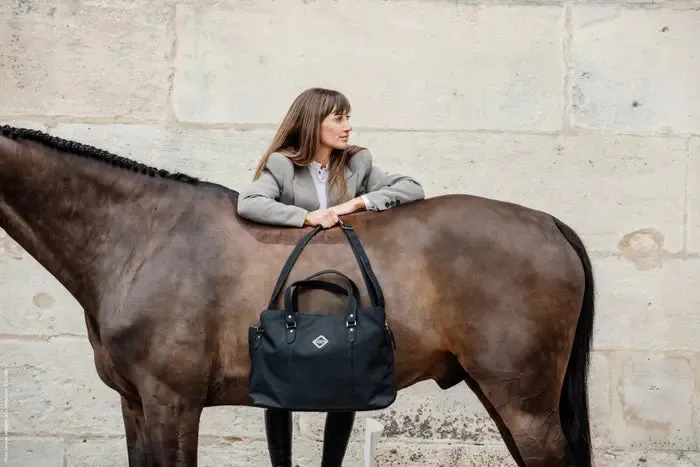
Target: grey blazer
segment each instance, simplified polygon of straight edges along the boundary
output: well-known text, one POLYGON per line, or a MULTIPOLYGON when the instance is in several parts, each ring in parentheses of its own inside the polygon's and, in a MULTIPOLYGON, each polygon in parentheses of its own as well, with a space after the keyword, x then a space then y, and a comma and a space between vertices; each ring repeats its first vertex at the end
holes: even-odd
MULTIPOLYGON (((295 166, 290 159, 280 153, 276 152, 270 155, 261 177, 249 184, 239 195, 237 209, 240 216, 261 223, 277 225, 302 227, 308 212, 319 209, 319 203, 313 179, 307 167, 295 166)), ((413 178, 398 174, 389 174, 373 165, 371 154, 367 149, 363 149, 352 157, 345 169, 345 179, 347 186, 347 192, 341 203, 364 194, 375 205, 377 210, 385 210, 403 203, 407 203, 425 198, 423 187, 413 178)), ((337 195, 336 188, 332 187, 328 197, 329 207, 337 195)))

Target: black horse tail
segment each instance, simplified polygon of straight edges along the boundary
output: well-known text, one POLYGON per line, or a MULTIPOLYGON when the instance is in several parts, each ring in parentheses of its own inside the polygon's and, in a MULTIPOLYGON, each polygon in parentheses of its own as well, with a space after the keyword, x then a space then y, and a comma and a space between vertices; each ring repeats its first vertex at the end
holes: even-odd
POLYGON ((565 436, 568 442, 570 461, 575 467, 591 467, 591 441, 589 415, 587 395, 587 383, 594 319, 594 281, 591 263, 583 243, 574 230, 554 217, 555 224, 576 252, 583 266, 585 279, 584 293, 582 305, 575 334, 573 346, 563 383, 562 392, 560 398, 560 421, 565 436))

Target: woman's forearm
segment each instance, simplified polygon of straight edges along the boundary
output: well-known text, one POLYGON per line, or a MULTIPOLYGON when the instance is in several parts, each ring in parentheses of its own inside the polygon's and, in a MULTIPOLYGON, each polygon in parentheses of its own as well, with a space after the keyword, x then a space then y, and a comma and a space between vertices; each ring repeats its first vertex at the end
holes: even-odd
POLYGON ((352 213, 361 209, 365 209, 366 207, 364 200, 360 197, 358 197, 351 200, 331 208, 338 216, 352 213))

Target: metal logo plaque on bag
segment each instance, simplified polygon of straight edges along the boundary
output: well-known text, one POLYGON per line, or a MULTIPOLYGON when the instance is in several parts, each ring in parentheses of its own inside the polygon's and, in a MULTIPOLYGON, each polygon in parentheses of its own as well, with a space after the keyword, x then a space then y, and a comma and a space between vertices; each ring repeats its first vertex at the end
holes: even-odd
POLYGON ((321 335, 315 339, 311 342, 319 349, 320 349, 326 345, 329 341, 328 340, 325 336, 321 335))

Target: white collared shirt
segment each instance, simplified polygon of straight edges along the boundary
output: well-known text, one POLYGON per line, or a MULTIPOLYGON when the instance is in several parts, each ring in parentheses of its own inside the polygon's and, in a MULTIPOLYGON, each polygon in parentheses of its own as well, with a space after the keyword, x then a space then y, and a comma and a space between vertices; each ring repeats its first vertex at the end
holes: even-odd
POLYGON ((318 198, 320 209, 327 209, 327 182, 329 174, 329 167, 323 167, 318 161, 312 161, 309 167, 314 183, 318 198))
MULTIPOLYGON (((329 167, 323 167, 318 161, 311 161, 311 163, 308 167, 315 185, 317 195, 320 209, 324 209, 328 208, 327 191, 327 184, 329 173, 329 167)), ((365 195, 361 195, 361 197, 365 203, 367 210, 377 210, 376 208, 365 195)))

